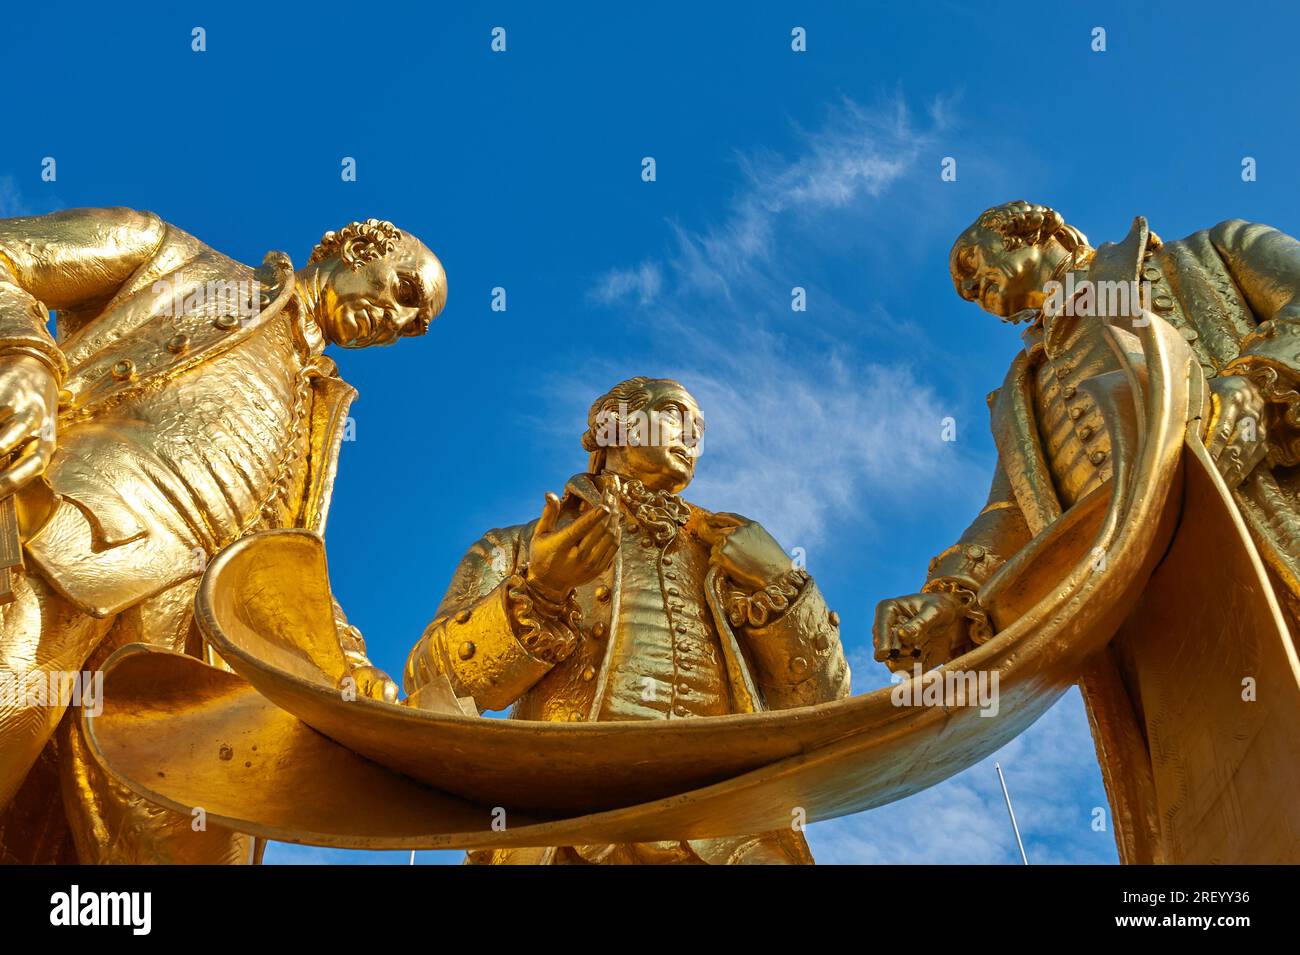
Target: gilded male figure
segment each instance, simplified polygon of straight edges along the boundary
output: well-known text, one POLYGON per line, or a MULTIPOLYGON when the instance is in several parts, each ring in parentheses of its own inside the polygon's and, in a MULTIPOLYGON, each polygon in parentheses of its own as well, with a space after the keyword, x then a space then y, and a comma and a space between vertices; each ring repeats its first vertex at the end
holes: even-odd
MULTIPOLYGON (((458 696, 472 696, 481 711, 511 708, 511 718, 558 721, 689 719, 808 705, 846 697, 851 681, 838 634, 838 616, 829 611, 815 583, 759 524, 736 515, 706 511, 679 496, 694 478, 703 423, 696 400, 676 381, 638 377, 620 383, 592 404, 582 446, 591 453, 588 470, 569 479, 562 496, 548 493, 541 516, 532 522, 489 531, 465 554, 433 621, 408 657, 405 686, 412 694, 438 673, 447 676, 458 696)), ((812 863, 801 829, 787 829, 741 837, 470 852, 467 862, 496 864, 667 863, 812 863)))
MULTIPOLYGON (((1125 390, 1118 359, 1107 340, 1106 325, 1129 330, 1147 314, 1167 321, 1187 340, 1204 373, 1212 402, 1206 442, 1265 565, 1294 634, 1300 615, 1300 392, 1300 242, 1272 227, 1233 219, 1176 241, 1162 241, 1139 216, 1125 239, 1093 249, 1083 234, 1046 206, 1016 200, 988 210, 955 241, 950 254, 951 278, 959 295, 1006 321, 1025 325, 1023 346, 989 403, 999 457, 987 503, 958 541, 932 559, 922 592, 880 603, 874 627, 876 657, 896 670, 945 663, 995 635, 979 596, 980 588, 1003 564, 1078 501, 1112 481, 1113 451, 1099 397, 1125 390), (1127 316, 1073 308, 1058 295, 1060 287, 1101 290, 1108 283, 1128 283, 1143 291, 1141 301, 1127 316)), ((1125 777, 1151 773, 1147 718, 1154 704, 1138 688, 1161 677, 1137 654, 1117 652, 1113 644, 1082 678, 1124 861, 1160 861, 1159 827, 1167 805, 1132 805, 1149 799, 1125 777), (1133 820, 1145 820, 1154 830, 1145 835, 1122 831, 1133 820)), ((1216 826, 1235 827, 1231 780, 1203 779, 1194 784, 1226 797, 1215 804, 1216 826)))
MULTIPOLYGON (((274 527, 323 530, 350 402, 355 395, 323 352, 327 343, 349 348, 385 345, 426 331, 445 303, 446 277, 436 257, 414 237, 373 218, 324 235, 306 266, 295 272, 286 255, 271 252, 259 269, 237 263, 151 213, 118 208, 75 210, 0 221, 0 500, 15 495, 27 564, 0 613, 0 670, 37 681, 52 673, 96 669, 116 646, 137 641, 204 656, 192 619, 192 598, 207 557, 244 535, 274 527), (48 310, 57 310, 57 338, 46 330, 48 310)), ((107 778, 89 756, 77 721, 56 699, 0 703, 0 861, 238 862, 253 855, 250 839, 153 806, 107 778)), ((340 642, 361 692, 395 700, 397 687, 369 663, 360 635, 341 620, 340 642)))

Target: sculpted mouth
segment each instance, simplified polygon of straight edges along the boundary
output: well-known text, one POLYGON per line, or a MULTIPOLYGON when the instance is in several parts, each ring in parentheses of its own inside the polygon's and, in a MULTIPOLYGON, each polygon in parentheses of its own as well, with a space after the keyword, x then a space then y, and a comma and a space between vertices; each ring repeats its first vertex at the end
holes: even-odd
POLYGON ((353 347, 382 343, 396 339, 390 323, 384 322, 385 314, 383 310, 367 302, 363 302, 340 310, 340 323, 347 345, 353 347))
POLYGON ((689 466, 693 467, 694 460, 690 453, 685 448, 679 447, 674 447, 670 449, 669 453, 677 457, 689 466))

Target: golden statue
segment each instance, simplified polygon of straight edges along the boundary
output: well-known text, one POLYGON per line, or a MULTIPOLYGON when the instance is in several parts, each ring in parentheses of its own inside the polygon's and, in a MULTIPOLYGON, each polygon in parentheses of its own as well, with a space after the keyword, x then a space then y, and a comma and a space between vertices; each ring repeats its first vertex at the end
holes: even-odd
MULTIPOLYGON (((1165 595, 1153 586, 1140 620, 1131 618, 1083 673, 1081 682, 1124 861, 1300 861, 1300 836, 1295 813, 1276 807, 1297 784, 1294 637, 1300 617, 1300 327, 1300 243, 1272 227, 1235 220, 1165 243, 1138 217, 1124 241, 1095 250, 1051 208, 1016 200, 988 210, 956 240, 950 255, 951 278, 960 297, 1009 322, 1025 324, 1024 347, 989 402, 999 459, 987 504, 956 544, 934 557, 921 593, 881 603, 875 622, 876 657, 895 669, 946 663, 995 636, 982 590, 1008 562, 1022 560, 1033 538, 1114 478, 1117 447, 1105 407, 1128 388, 1108 326, 1129 329, 1159 316, 1188 343, 1210 392, 1205 417, 1206 446, 1268 571, 1243 581, 1214 573, 1219 541, 1203 540, 1201 551, 1185 556, 1205 572, 1202 589, 1172 551, 1158 571, 1175 591, 1170 606, 1156 609, 1165 595), (1272 600, 1276 593, 1287 622, 1269 665, 1242 605, 1272 600), (1214 694, 1196 674, 1208 662, 1228 667, 1228 683, 1214 694), (1213 613, 1230 617, 1224 632, 1212 634, 1213 613)), ((1189 525, 1180 541, 1201 530, 1189 525)))
MULTIPOLYGON (((456 696, 473 698, 481 709, 511 709, 515 720, 575 721, 686 720, 811 705, 848 696, 850 676, 838 636, 838 620, 810 578, 760 525, 737 515, 705 511, 678 496, 693 478, 704 423, 694 398, 677 381, 638 377, 620 383, 592 404, 582 445, 591 453, 588 471, 569 479, 562 498, 548 493, 541 516, 531 523, 490 531, 464 556, 432 623, 409 656, 404 683, 415 693, 434 675, 448 677, 456 696)), ((765 833, 726 838, 501 850, 471 854, 470 861, 498 863, 811 863, 803 833, 788 827, 765 833)))
POLYGON ((194 594, 194 635, 209 647, 206 661, 156 642, 119 648, 106 661, 103 713, 80 712, 81 740, 104 778, 184 820, 199 806, 214 825, 263 838, 353 848, 465 848, 480 862, 809 861, 802 825, 897 801, 976 763, 1024 730, 1077 682, 1083 686, 1123 862, 1297 862, 1300 851, 1300 666, 1292 636, 1300 609, 1300 443, 1299 243, 1268 227, 1235 222, 1164 244, 1138 219, 1126 240, 1094 249, 1053 210, 1017 201, 988 211, 956 241, 950 263, 959 294, 1026 326, 1025 347, 990 400, 999 460, 988 502, 962 539, 935 558, 921 593, 883 602, 876 616, 876 656, 900 674, 900 684, 851 697, 836 624, 815 587, 756 523, 699 509, 677 496, 694 475, 701 416, 691 396, 670 380, 630 379, 593 405, 584 442, 592 461, 530 524, 489 532, 465 557, 433 622, 410 655, 401 702, 376 674, 367 693, 340 693, 351 666, 346 628, 331 596, 323 543, 309 521, 242 535, 210 559, 194 594), (483 717, 511 706, 511 719, 483 717))
MULTIPOLYGON (((274 527, 323 532, 352 390, 323 352, 327 342, 350 348, 382 345, 425 332, 445 303, 446 278, 436 257, 413 237, 380 220, 357 221, 326 235, 297 273, 283 253, 271 253, 257 270, 233 261, 152 214, 118 208, 73 210, 0 222, 0 460, 0 552, 20 536, 25 572, 10 559, 0 574, 0 674, 20 690, 0 701, 0 861, 245 862, 255 853, 250 838, 146 802, 110 778, 87 756, 85 740, 64 696, 47 692, 64 674, 95 671, 116 648, 134 642, 212 658, 192 627, 194 594, 209 556, 248 535, 274 527), (46 329, 50 309, 57 310, 57 340, 46 329)), ((364 641, 340 616, 337 639, 346 664, 337 675, 352 678, 362 692, 395 700, 398 688, 366 659, 364 641)))

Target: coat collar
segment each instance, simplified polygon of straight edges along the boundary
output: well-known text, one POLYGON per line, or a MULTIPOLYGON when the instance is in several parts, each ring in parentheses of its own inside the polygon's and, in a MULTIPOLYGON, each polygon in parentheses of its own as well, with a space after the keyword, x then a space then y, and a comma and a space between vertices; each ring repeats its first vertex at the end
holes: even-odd
MULTIPOLYGON (((1120 282, 1133 283, 1131 287, 1137 288, 1143 259, 1148 247, 1160 243, 1151 233, 1145 216, 1136 216, 1126 237, 1118 243, 1104 242, 1095 252, 1085 274, 1079 277, 1096 287, 1100 282, 1120 282)), ((1073 327, 1076 320, 1065 315, 1032 324, 1022 335, 1025 352, 1032 364, 1045 349, 1050 355, 1073 327)), ((1082 291, 1082 286, 1076 286, 1076 296, 1082 291)))

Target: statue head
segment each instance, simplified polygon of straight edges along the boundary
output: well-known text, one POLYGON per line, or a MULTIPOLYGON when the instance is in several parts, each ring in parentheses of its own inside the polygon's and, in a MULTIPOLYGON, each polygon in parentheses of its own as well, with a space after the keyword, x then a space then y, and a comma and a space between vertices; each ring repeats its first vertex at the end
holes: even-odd
POLYGON ((1049 281, 1060 278, 1072 262, 1084 258, 1091 250, 1084 235, 1066 223, 1055 210, 1018 199, 989 209, 958 237, 950 253, 950 273, 957 292, 964 300, 976 302, 987 312, 1008 320, 1021 311, 1041 307, 1046 295, 1044 287, 1049 281))
POLYGON ((591 453, 589 470, 593 473, 609 470, 628 478, 638 480, 651 490, 682 491, 692 480, 697 459, 702 449, 703 417, 695 400, 681 384, 673 380, 635 377, 620 383, 595 401, 588 414, 588 427, 583 436, 583 447, 591 453))
POLYGON ((307 268, 316 294, 314 315, 328 342, 350 348, 390 344, 402 337, 424 334, 446 302, 446 275, 438 258, 415 237, 396 228, 392 223, 371 218, 364 222, 352 222, 339 230, 327 232, 312 252, 307 268))

